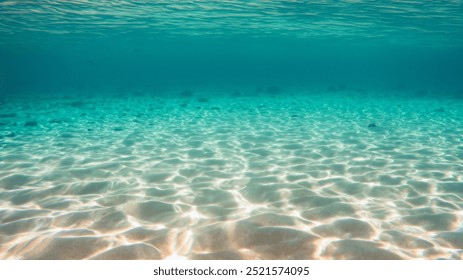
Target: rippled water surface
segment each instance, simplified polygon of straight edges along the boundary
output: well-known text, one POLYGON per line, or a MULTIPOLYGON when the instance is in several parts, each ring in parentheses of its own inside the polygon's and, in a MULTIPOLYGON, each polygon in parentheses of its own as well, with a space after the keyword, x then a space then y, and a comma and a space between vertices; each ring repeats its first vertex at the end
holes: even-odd
POLYGON ((0 1, 0 259, 463 259, 463 1, 349 1, 0 1))
POLYGON ((147 35, 165 35, 169 36, 188 35, 229 37, 238 35, 261 36, 276 35, 302 38, 313 37, 338 37, 383 39, 387 41, 417 40, 429 43, 440 43, 449 44, 462 41, 463 9, 462 0, 422 1, 370 1, 354 0, 332 1, 238 1, 118 1, 0 1, 0 17, 1 32, 5 34, 36 34, 41 32, 55 34, 108 36, 114 34, 126 34, 130 36, 137 33, 147 35))

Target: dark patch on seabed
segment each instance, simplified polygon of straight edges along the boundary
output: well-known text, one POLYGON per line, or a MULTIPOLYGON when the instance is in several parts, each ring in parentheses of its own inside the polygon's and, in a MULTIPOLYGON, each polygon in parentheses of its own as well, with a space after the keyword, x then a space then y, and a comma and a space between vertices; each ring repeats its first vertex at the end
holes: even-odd
POLYGON ((256 1, 204 1, 143 2, 107 1, 102 6, 95 1, 58 1, 28 2, 0 1, 0 259, 462 259, 463 255, 463 48, 463 11, 461 1, 430 1, 417 5, 412 2, 374 3, 370 1, 256 1))

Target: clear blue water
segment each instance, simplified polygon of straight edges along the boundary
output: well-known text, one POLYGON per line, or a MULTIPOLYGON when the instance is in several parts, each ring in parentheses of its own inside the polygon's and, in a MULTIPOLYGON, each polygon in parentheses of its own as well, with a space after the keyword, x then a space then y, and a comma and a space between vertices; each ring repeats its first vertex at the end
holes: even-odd
POLYGON ((417 259, 462 259, 463 161, 463 1, 238 1, 0 1, 0 259, 131 259, 417 259))
POLYGON ((122 87, 151 89, 159 85, 178 86, 180 82, 184 84, 206 84, 223 83, 235 86, 243 83, 257 85, 268 83, 332 86, 344 85, 389 88, 396 86, 410 86, 417 90, 436 89, 461 90, 463 51, 463 9, 461 1, 225 1, 104 1, 39 1, 0 1, 0 48, 2 93, 27 91, 31 89, 49 91, 87 87, 114 88, 122 87))

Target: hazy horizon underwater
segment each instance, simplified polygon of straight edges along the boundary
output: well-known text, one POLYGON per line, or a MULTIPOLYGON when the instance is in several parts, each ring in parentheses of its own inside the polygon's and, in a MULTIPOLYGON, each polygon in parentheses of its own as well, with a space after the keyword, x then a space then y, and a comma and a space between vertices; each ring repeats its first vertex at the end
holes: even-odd
POLYGON ((199 1, 8 1, 0 0, 0 259, 394 259, 463 259, 463 1, 371 1, 353 0, 331 1, 199 1))

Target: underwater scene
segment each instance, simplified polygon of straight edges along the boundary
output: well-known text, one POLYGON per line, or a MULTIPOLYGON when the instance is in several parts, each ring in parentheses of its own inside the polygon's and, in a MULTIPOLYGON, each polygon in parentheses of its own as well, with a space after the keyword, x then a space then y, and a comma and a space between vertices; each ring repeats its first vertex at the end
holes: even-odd
POLYGON ((313 259, 318 260, 463 259, 463 0, 401 0, 381 1, 351 0, 275 1, 213 0, 107 1, 86 0, 0 1, 0 259, 155 259, 230 260, 313 259))

